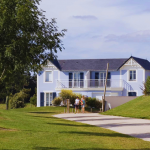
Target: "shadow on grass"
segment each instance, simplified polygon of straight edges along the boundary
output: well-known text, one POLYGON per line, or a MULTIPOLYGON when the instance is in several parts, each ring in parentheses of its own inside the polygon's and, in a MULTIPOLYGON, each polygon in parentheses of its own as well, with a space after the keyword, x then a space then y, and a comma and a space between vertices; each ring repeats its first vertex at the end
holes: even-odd
POLYGON ((51 147, 35 147, 32 149, 37 150, 57 150, 61 148, 51 147))
POLYGON ((57 113, 55 112, 27 112, 29 113, 42 114, 46 114, 57 113))
POLYGON ((55 125, 66 126, 79 127, 94 127, 96 126, 88 125, 79 125, 71 124, 59 123, 48 123, 46 124, 55 125))
MULTIPOLYGON (((75 149, 71 148, 73 150, 130 150, 128 149, 113 149, 99 148, 79 148, 75 149)), ((35 147, 32 149, 37 150, 50 150, 54 149, 55 150, 59 150, 63 148, 49 147, 35 147)), ((139 149, 142 150, 150 150, 149 148, 142 148, 144 149, 139 149)), ((138 149, 129 149, 132 150, 140 150, 138 149)), ((65 150, 69 150, 71 149, 66 149, 65 147, 65 150)), ((6 150, 6 149, 5 148, 5 150, 6 150)))
POLYGON ((130 138, 134 138, 132 137, 131 136, 118 133, 101 133, 87 132, 77 132, 69 131, 67 132, 58 132, 61 133, 65 134, 63 133, 68 134, 75 134, 89 136, 99 136, 104 137, 102 136, 113 137, 121 137, 130 138))

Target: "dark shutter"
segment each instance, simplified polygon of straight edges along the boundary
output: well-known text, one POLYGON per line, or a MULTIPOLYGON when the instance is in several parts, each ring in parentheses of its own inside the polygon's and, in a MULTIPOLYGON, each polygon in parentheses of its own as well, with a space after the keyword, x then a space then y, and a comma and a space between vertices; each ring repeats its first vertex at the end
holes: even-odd
POLYGON ((53 92, 53 100, 56 96, 56 92, 53 92))
POLYGON ((83 88, 84 86, 84 73, 81 72, 80 75, 80 87, 83 88))
POLYGON ((95 72, 95 87, 98 87, 99 85, 99 72, 95 72))
POLYGON ((44 93, 42 91, 40 94, 40 106, 44 106, 44 93))
POLYGON ((95 78, 96 80, 99 79, 99 72, 95 72, 95 78))
POLYGON ((111 87, 111 74, 112 73, 108 72, 107 83, 107 87, 111 87))
POLYGON ((71 73, 69 73, 69 88, 72 88, 72 84, 73 74, 71 73))
POLYGON ((111 74, 112 73, 108 72, 108 79, 111 79, 111 74))

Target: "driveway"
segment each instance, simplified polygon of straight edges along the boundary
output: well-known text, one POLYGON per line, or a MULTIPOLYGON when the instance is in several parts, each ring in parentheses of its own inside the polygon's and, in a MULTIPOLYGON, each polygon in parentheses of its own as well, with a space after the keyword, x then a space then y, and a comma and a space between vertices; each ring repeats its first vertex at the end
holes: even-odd
POLYGON ((100 127, 112 130, 120 133, 125 134, 142 139, 146 141, 150 141, 150 120, 143 119, 139 119, 123 117, 115 116, 101 115, 97 113, 90 113, 80 114, 82 113, 76 114, 71 113, 69 114, 64 114, 54 115, 54 117, 60 118, 73 121, 84 123, 97 126, 100 127))

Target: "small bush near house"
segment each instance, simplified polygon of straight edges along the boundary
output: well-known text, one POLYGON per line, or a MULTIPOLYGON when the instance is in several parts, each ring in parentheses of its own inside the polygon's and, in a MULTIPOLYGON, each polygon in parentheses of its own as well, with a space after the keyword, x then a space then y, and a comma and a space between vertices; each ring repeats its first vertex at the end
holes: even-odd
POLYGON ((141 85, 140 89, 141 89, 143 94, 146 96, 150 95, 150 76, 148 76, 146 82, 143 83, 143 88, 141 85))
POLYGON ((63 100, 62 99, 61 97, 56 97, 52 102, 54 106, 59 106, 63 100))
POLYGON ((66 100, 69 99, 70 99, 70 104, 74 105, 75 101, 75 100, 77 97, 78 96, 80 100, 82 96, 82 95, 77 93, 73 93, 72 90, 68 90, 62 89, 59 95, 62 99, 65 106, 66 104, 66 100))
POLYGON ((24 108, 25 106, 25 101, 29 96, 30 89, 24 89, 22 90, 18 93, 17 93, 13 96, 10 98, 10 107, 11 109, 20 108, 24 108))
POLYGON ((88 97, 87 99, 86 97, 86 104, 87 106, 92 108, 93 107, 98 109, 102 107, 102 102, 98 100, 95 98, 88 97))
POLYGON ((33 97, 30 98, 30 103, 36 107, 37 105, 37 97, 34 93, 33 97))

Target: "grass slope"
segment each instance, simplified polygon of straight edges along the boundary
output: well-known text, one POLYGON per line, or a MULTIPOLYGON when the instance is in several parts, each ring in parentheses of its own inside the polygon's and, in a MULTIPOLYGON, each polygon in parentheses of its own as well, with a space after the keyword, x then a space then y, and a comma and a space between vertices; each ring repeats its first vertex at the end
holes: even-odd
POLYGON ((146 119, 150 119, 150 96, 143 96, 139 97, 133 100, 122 105, 108 111, 101 114, 110 115, 121 116, 128 117, 139 118, 146 119))
POLYGON ((74 150, 107 150, 118 149, 122 150, 129 149, 137 149, 146 150, 150 149, 150 142, 143 141, 143 140, 132 137, 114 132, 106 129, 85 124, 65 120, 52 117, 52 115, 63 112, 65 108, 61 107, 49 107, 33 108, 35 107, 29 108, 9 110, 4 110, 5 106, 0 104, 0 149, 6 150, 10 149, 19 150, 52 150, 50 149, 58 150, 62 149, 69 150, 73 149, 74 150))

